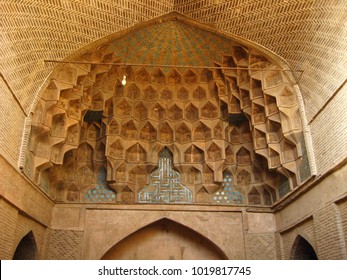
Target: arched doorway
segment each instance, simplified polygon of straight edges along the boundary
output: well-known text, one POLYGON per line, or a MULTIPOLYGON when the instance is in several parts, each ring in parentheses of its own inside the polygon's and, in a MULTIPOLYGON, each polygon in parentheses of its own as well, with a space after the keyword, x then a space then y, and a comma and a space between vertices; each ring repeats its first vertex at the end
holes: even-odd
POLYGON ((294 260, 318 260, 318 258, 315 252, 315 251, 311 245, 306 239, 299 235, 294 242, 291 254, 291 259, 294 260))
POLYGON ((227 259, 226 255, 213 243, 208 239, 200 234, 176 222, 167 219, 163 219, 146 226, 131 234, 115 245, 101 258, 104 259, 140 259, 144 260, 149 259, 175 260, 176 259, 190 259, 223 260, 227 259))
POLYGON ((33 234, 31 230, 29 233, 22 238, 17 247, 13 257, 13 260, 33 260, 37 259, 37 249, 35 239, 33 234))

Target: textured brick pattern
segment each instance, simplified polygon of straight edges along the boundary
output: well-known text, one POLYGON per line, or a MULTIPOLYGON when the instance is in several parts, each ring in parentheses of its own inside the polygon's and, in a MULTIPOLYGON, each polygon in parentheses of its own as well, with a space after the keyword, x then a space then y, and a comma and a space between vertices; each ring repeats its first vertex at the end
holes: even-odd
POLYGON ((51 219, 51 212, 53 207, 53 203, 45 196, 37 191, 37 189, 31 185, 25 180, 23 178, 7 161, 0 156, 0 176, 1 180, 0 189, 0 194, 2 195, 12 203, 28 214, 44 224, 48 225, 51 219))
MULTIPOLYGON (((339 204, 338 207, 339 212, 340 216, 341 227, 343 232, 344 237, 345 249, 345 254, 347 254, 347 250, 346 246, 347 242, 347 201, 343 201, 345 202, 339 204)), ((346 256, 345 258, 347 258, 346 256)))
POLYGON ((177 0, 175 4, 175 10, 195 19, 213 24, 219 29, 229 33, 236 34, 265 46, 286 59, 294 69, 300 69, 304 70, 301 80, 304 98, 307 104, 308 119, 312 118, 333 92, 339 87, 346 77, 347 59, 345 54, 347 47, 346 37, 347 31, 345 25, 340 23, 346 22, 346 14, 347 8, 345 0, 334 1, 330 0, 319 0, 315 1, 305 0, 280 1, 276 0, 264 1, 232 1, 210 0, 177 0))
POLYGON ((314 214, 314 221, 315 233, 317 242, 318 250, 318 259, 344 259, 346 256, 345 245, 342 229, 341 229, 339 216, 338 210, 335 204, 331 204, 321 209, 314 214))
POLYGON ((317 164, 318 174, 323 174, 347 157, 347 110, 346 112, 347 104, 347 85, 345 85, 336 95, 332 100, 311 123, 311 129, 313 142, 317 164))
POLYGON ((246 259, 251 260, 272 260, 277 259, 276 255, 275 240, 275 235, 271 233, 258 233, 256 234, 245 234, 245 241, 246 259))
POLYGON ((60 260, 75 260, 81 258, 81 253, 82 239, 83 233, 78 231, 51 230, 51 233, 49 237, 47 252, 47 259, 60 260))
POLYGON ((0 79, 0 93, 1 97, 0 108, 0 154, 6 155, 9 162, 16 163, 19 156, 19 149, 21 142, 23 125, 25 116, 15 101, 6 85, 2 79, 0 79))
POLYGON ((65 1, 56 0, 48 1, 43 0, 23 1, 11 1, 0 2, 0 13, 2 20, 2 26, 1 30, 2 38, 0 46, 2 50, 0 57, 4 76, 9 80, 14 91, 20 93, 19 98, 26 109, 30 108, 34 96, 51 69, 42 63, 42 59, 48 58, 57 59, 62 59, 75 50, 95 40, 128 27, 139 21, 143 21, 163 14, 172 10, 172 1, 148 1, 144 0, 134 1, 123 0, 119 1, 94 0, 82 1, 77 0, 65 1))
MULTIPOLYGON (((291 258, 291 254, 293 249, 294 242, 298 235, 300 235, 304 238, 305 238, 307 242, 309 242, 314 249, 316 249, 316 241, 315 237, 314 224, 312 218, 304 223, 300 224, 289 231, 284 232, 286 233, 280 234, 282 241, 282 259, 286 259, 287 260, 291 258)), ((318 255, 318 253, 316 250, 316 254, 318 255)), ((281 240, 276 240, 279 241, 281 240)))
POLYGON ((17 210, 7 203, 4 200, 0 199, 0 245, 1 243, 0 250, 0 259, 4 260, 5 259, 11 259, 14 252, 13 249, 14 235, 16 228, 16 223, 18 214, 17 210))

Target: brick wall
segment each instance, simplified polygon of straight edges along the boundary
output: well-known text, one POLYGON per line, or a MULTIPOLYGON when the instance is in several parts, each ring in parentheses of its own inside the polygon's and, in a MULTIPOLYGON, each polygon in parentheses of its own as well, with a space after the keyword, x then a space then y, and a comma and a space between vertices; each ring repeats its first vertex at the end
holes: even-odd
POLYGON ((330 204, 319 210, 313 215, 314 219, 315 234, 317 242, 318 254, 317 253, 319 259, 342 259, 346 258, 346 252, 345 245, 338 208, 337 208, 336 204, 330 204))
MULTIPOLYGON (((327 105, 315 119, 310 124, 315 155, 317 163, 318 174, 323 174, 347 157, 347 109, 347 85, 345 85, 327 105)), ((306 103, 306 107, 311 105, 306 103)))
POLYGON ((308 241, 315 250, 317 255, 316 244, 316 240, 315 236, 313 219, 312 218, 308 220, 280 234, 281 239, 277 239, 276 241, 282 243, 280 244, 277 243, 277 246, 281 247, 281 258, 284 259, 290 259, 293 247, 294 242, 298 235, 300 235, 308 241))
POLYGON ((37 249, 37 258, 40 259, 43 257, 44 243, 46 232, 46 227, 45 227, 33 220, 20 214, 17 209, 1 198, 0 200, 0 259, 12 259, 15 251, 19 243, 25 235, 32 231, 34 236, 37 249))
POLYGON ((276 247, 275 238, 275 234, 273 233, 246 233, 245 236, 245 243, 246 259, 251 260, 272 260, 277 259, 275 245, 276 247))
POLYGON ((18 214, 18 211, 4 200, 0 199, 0 245, 1 243, 0 250, 0 259, 12 259, 13 255, 13 245, 16 228, 16 222, 18 214))
POLYGON ((19 150, 20 148, 25 117, 19 106, 15 101, 6 85, 2 79, 0 79, 0 93, 1 97, 0 108, 0 154, 4 154, 6 158, 12 165, 16 165, 19 157, 19 150))
POLYGON ((347 241, 347 200, 344 201, 338 204, 338 209, 340 216, 341 228, 343 232, 344 237, 345 249, 345 254, 347 254, 347 247, 346 249, 347 241))
POLYGON ((53 260, 72 260, 81 259, 81 255, 82 243, 83 232, 79 231, 55 230, 50 230, 49 235, 47 239, 47 254, 46 258, 53 260))

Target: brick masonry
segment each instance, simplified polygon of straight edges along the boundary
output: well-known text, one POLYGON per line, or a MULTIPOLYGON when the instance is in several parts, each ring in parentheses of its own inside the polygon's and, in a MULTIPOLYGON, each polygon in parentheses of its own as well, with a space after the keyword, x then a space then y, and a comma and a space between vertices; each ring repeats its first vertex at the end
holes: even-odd
POLYGON ((346 200, 338 204, 338 209, 340 216, 341 226, 344 236, 344 242, 345 254, 347 254, 346 250, 347 238, 347 202, 346 200))
POLYGON ((246 259, 251 260, 271 260, 276 259, 275 238, 275 234, 273 233, 246 233, 245 236, 245 243, 246 259))
POLYGON ((72 260, 81 259, 81 253, 83 232, 79 231, 55 230, 50 230, 49 232, 47 250, 47 254, 46 258, 53 260, 72 260))
POLYGON ((292 253, 294 242, 298 235, 299 235, 306 239, 306 241, 310 243, 313 248, 315 249, 317 255, 316 237, 315 236, 313 220, 311 217, 310 219, 283 233, 280 233, 281 240, 276 240, 282 242, 282 244, 278 244, 282 247, 282 254, 281 258, 284 259, 290 259, 292 253))
POLYGON ((345 242, 340 222, 340 218, 336 204, 330 204, 317 211, 314 215, 314 224, 316 240, 317 240, 318 256, 321 259, 346 259, 346 255, 345 242))

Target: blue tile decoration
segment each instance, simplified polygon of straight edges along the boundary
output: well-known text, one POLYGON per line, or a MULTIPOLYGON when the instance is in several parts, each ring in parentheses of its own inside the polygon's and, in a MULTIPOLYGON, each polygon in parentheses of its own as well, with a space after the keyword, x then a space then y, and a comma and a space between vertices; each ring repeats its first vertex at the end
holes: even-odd
POLYGON ((97 203, 114 202, 116 198, 116 193, 107 187, 106 174, 106 170, 103 166, 97 175, 97 182, 96 186, 92 189, 88 190, 88 191, 85 195, 85 201, 88 202, 97 203))
POLYGON ((159 155, 159 161, 158 168, 151 173, 150 178, 150 184, 140 191, 138 195, 138 203, 161 203, 165 204, 176 203, 192 203, 192 195, 191 191, 180 183, 180 175, 177 171, 173 170, 173 157, 170 151, 165 147, 159 155))
POLYGON ((242 204, 244 199, 243 200, 243 195, 238 191, 234 189, 233 184, 232 185, 233 180, 231 175, 228 174, 224 176, 222 185, 222 189, 221 189, 214 193, 213 198, 213 203, 216 204, 230 205, 233 204, 242 204))

